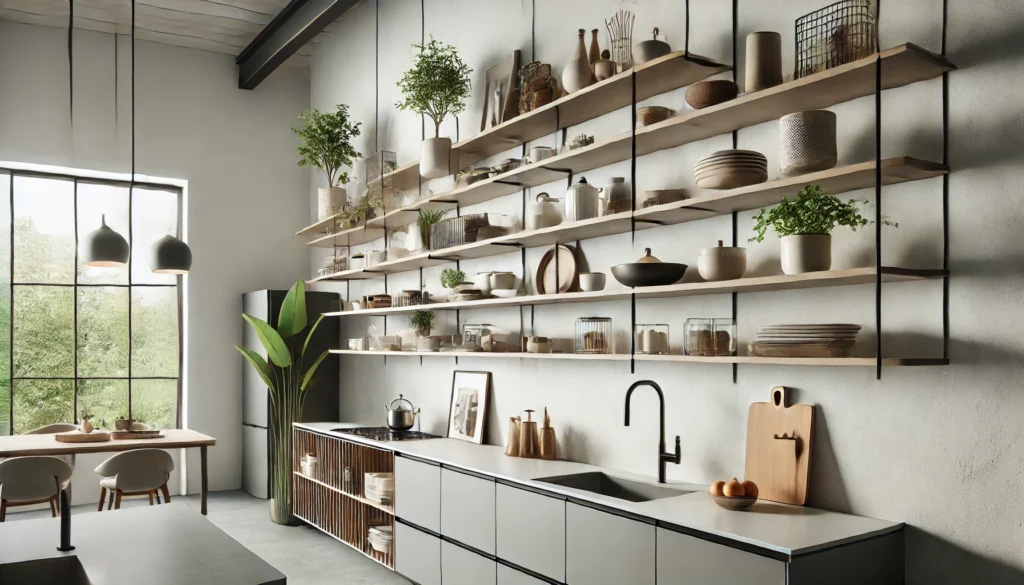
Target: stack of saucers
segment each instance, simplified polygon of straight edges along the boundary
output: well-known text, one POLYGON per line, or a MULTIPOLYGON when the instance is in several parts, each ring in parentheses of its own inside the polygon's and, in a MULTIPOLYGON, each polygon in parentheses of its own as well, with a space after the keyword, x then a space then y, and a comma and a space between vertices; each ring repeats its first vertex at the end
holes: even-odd
POLYGON ((757 338, 749 347, 751 356, 767 357, 847 357, 856 343, 856 337, 862 326, 854 324, 782 324, 758 328, 757 338))
POLYGON ((384 525, 370 527, 368 531, 368 540, 375 551, 387 554, 391 552, 391 546, 393 539, 393 531, 392 526, 384 525))
POLYGON ((381 472, 369 472, 364 474, 364 485, 365 497, 370 500, 386 505, 391 505, 394 494, 394 474, 381 472))
POLYGON ((767 181, 767 161, 765 156, 759 152, 747 150, 725 150, 717 152, 697 162, 695 169, 696 183, 699 188, 708 189, 731 189, 761 183, 767 181))

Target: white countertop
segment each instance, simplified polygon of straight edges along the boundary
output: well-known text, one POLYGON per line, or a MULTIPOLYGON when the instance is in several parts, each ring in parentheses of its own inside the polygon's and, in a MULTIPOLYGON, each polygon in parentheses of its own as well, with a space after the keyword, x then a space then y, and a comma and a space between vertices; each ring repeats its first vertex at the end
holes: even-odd
POLYGON ((556 494, 594 503, 629 513, 790 556, 795 556, 900 530, 904 524, 813 508, 759 501, 746 511, 729 511, 715 504, 704 485, 669 482, 667 486, 693 491, 679 496, 644 502, 631 502, 536 480, 541 478, 586 472, 601 471, 613 476, 655 484, 652 478, 570 461, 549 461, 505 456, 503 448, 444 438, 388 442, 371 440, 349 434, 335 433, 332 429, 363 426, 349 423, 299 423, 295 426, 454 467, 483 474, 556 494))

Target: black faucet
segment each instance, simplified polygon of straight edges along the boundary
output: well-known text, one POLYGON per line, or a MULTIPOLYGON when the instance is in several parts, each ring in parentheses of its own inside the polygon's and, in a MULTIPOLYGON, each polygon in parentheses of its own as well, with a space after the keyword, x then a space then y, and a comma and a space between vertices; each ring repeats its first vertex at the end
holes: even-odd
POLYGON ((653 381, 647 380, 642 380, 631 385, 627 391, 625 399, 625 426, 630 426, 630 401, 632 393, 638 386, 645 385, 652 387, 658 394, 660 406, 660 423, 658 455, 658 483, 665 483, 665 466, 666 462, 671 462, 678 465, 681 461, 681 446, 680 437, 677 435, 675 439, 675 454, 666 452, 665 435, 665 416, 664 395, 659 385, 653 381))
MULTIPOLYGON (((71 544, 71 513, 67 494, 66 490, 60 490, 59 496, 60 514, 60 545, 57 550, 63 552, 68 552, 76 549, 71 544)), ((58 479, 58 489, 60 488, 58 479)))

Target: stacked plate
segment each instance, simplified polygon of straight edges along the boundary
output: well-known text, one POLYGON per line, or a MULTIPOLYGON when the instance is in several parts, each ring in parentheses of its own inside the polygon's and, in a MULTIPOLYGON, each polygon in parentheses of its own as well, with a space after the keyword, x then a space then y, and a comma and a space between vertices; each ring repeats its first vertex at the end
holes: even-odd
POLYGON ((862 326, 852 324, 784 324, 760 327, 757 333, 757 339, 749 345, 750 355, 761 357, 847 357, 856 342, 856 337, 862 326))
POLYGON ((390 553, 393 536, 393 530, 391 526, 385 525, 373 526, 368 529, 368 540, 375 551, 383 553, 390 553))
POLYGON ((385 505, 391 505, 394 493, 394 474, 382 472, 369 472, 364 474, 364 485, 365 497, 370 500, 385 505))
POLYGON ((767 181, 767 161, 765 156, 759 152, 746 150, 725 150, 717 152, 697 162, 695 169, 696 184, 699 188, 708 189, 731 189, 761 183, 767 181))

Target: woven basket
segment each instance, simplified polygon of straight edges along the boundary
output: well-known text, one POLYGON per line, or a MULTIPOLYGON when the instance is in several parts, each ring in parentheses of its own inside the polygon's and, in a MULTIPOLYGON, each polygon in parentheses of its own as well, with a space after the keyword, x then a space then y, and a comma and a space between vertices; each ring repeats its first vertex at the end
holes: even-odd
POLYGON ((781 155, 780 165, 782 173, 786 175, 796 175, 829 169, 837 165, 836 126, 836 116, 833 112, 825 110, 814 110, 785 115, 780 120, 781 155))
POLYGON ((637 109, 637 119, 641 126, 646 126, 658 123, 667 119, 675 113, 672 109, 661 106, 648 106, 637 109))

